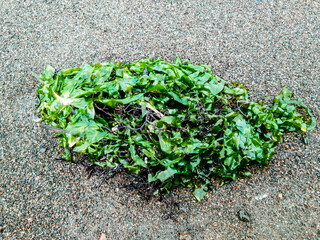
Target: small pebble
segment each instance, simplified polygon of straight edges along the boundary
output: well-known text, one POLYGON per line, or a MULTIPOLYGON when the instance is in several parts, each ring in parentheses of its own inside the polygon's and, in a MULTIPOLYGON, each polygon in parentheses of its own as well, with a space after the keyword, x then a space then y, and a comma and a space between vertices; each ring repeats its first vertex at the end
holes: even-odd
POLYGON ((40 151, 42 154, 45 153, 46 149, 45 148, 41 148, 40 151))
POLYGON ((256 196, 255 199, 257 200, 261 200, 268 197, 270 195, 268 194, 262 194, 264 195, 256 196))
POLYGON ((100 237, 100 240, 106 240, 107 238, 105 233, 102 233, 100 237))
POLYGON ((243 210, 240 210, 238 214, 239 220, 240 220, 244 222, 250 222, 251 220, 250 215, 248 214, 249 213, 243 210))
POLYGON ((179 239, 180 240, 192 240, 193 239, 192 234, 186 231, 185 231, 181 233, 180 232, 179 239))
POLYGON ((278 194, 278 198, 281 199, 283 198, 283 196, 280 192, 280 194, 278 194))

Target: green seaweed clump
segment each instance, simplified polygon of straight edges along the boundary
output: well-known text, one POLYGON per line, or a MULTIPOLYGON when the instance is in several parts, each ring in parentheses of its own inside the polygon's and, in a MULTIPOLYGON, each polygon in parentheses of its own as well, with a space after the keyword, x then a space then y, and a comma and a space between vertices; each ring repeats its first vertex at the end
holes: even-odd
POLYGON ((57 72, 51 66, 47 66, 40 78, 43 83, 38 89, 39 111, 41 115, 41 120, 55 128, 62 129, 58 136, 64 149, 64 158, 68 161, 73 161, 71 152, 85 153, 95 165, 105 168, 114 169, 120 166, 132 174, 157 187, 153 192, 167 193, 179 186, 191 188, 196 199, 201 200, 205 195, 213 179, 234 180, 242 176, 250 176, 249 165, 268 165, 277 143, 281 141, 284 133, 290 131, 299 131, 304 133, 316 126, 315 119, 301 100, 292 100, 293 93, 285 87, 274 99, 273 104, 269 105, 262 102, 252 102, 245 87, 241 83, 235 82, 229 83, 214 75, 208 65, 195 65, 177 58, 173 64, 160 59, 154 60, 149 58, 130 63, 110 62, 87 65, 77 68, 72 68, 57 72))

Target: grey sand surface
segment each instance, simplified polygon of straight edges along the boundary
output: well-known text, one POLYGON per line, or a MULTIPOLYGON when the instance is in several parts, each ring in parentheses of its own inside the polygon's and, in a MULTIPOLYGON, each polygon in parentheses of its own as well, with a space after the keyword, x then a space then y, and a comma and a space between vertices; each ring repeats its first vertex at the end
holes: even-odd
POLYGON ((319 152, 320 148, 319 127, 307 134, 310 144, 305 146, 297 133, 289 134, 279 146, 268 168, 255 168, 253 177, 235 182, 218 188, 198 204, 189 193, 180 188, 176 221, 166 218, 168 211, 165 203, 156 201, 145 202, 136 192, 119 187, 128 181, 124 176, 118 176, 98 189, 92 187, 100 181, 97 176, 87 179, 82 166, 72 166, 71 171, 68 163, 52 161, 62 153, 53 131, 41 128, 32 121, 36 102, 36 89, 39 84, 30 72, 41 73, 47 63, 59 69, 106 61, 130 61, 146 58, 150 54, 172 62, 177 55, 192 62, 211 65, 215 74, 230 82, 234 80, 243 83, 252 94, 252 99, 259 99, 266 95, 273 97, 286 85, 307 104, 319 122, 320 118, 320 43, 319 1, 130 1, 32 1, 28 0, 22 1, 0 1, 0 199, 0 239, 98 239, 103 232, 108 239, 180 239, 191 237, 195 239, 320 239, 319 183, 320 173, 319 152), (250 222, 239 221, 239 211, 250 215, 250 222))

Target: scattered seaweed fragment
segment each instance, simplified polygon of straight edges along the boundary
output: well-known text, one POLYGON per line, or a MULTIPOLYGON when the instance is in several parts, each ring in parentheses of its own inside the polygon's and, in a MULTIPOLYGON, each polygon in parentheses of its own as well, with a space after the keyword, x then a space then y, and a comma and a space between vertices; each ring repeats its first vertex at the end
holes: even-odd
POLYGON ((293 93, 285 87, 275 98, 271 105, 250 101, 246 88, 239 82, 228 83, 213 74, 208 65, 195 65, 177 58, 173 64, 160 59, 154 60, 150 58, 130 63, 112 62, 100 63, 58 71, 48 65, 40 77, 42 84, 38 89, 39 111, 43 122, 60 131, 57 135, 61 140, 61 145, 64 149, 64 159, 73 162, 72 152, 84 153, 93 164, 106 169, 112 175, 122 169, 127 173, 139 180, 135 185, 143 186, 151 194, 161 193, 165 194, 180 186, 191 188, 197 200, 202 200, 214 179, 235 180, 239 177, 250 176, 249 165, 268 165, 278 142, 282 141, 283 134, 288 131, 299 131, 303 133, 316 127, 316 120, 305 105, 300 100, 293 100, 293 93))

